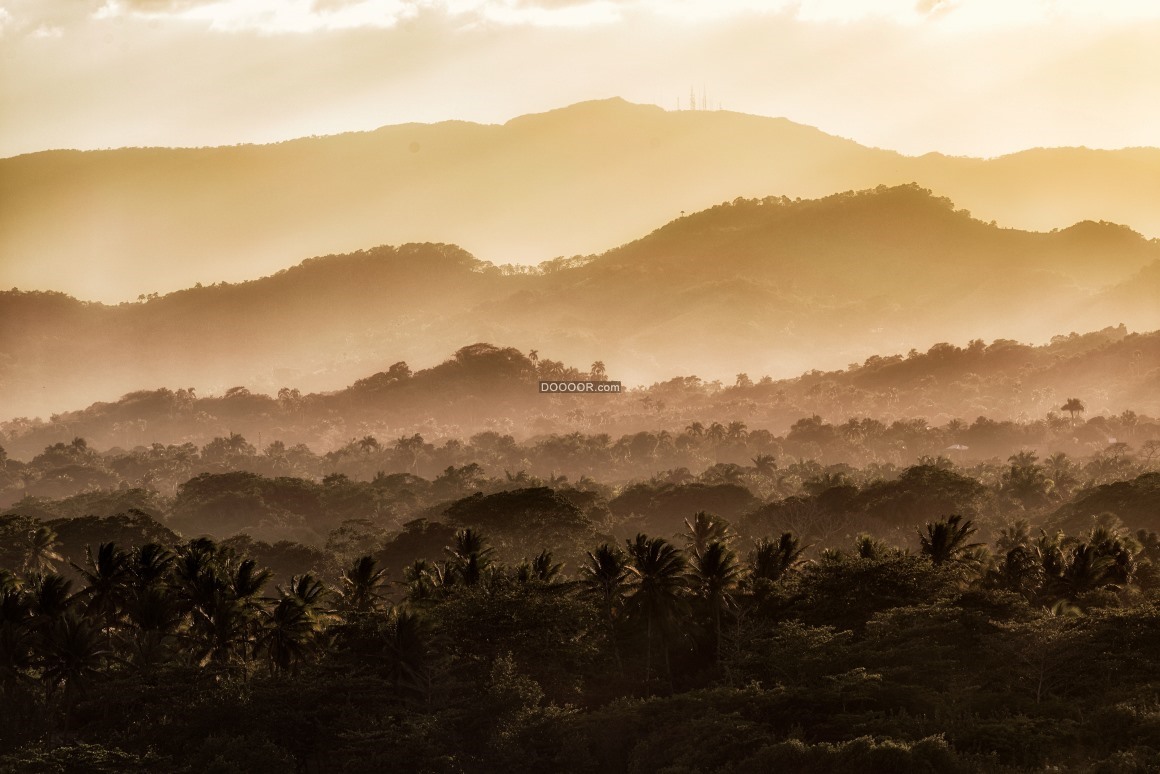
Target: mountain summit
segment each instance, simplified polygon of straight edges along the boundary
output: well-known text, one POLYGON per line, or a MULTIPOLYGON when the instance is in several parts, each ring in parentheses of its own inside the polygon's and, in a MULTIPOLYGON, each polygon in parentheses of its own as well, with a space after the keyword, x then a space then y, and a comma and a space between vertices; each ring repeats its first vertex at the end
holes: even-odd
POLYGON ((101 151, 49 151, 0 160, 0 286, 57 290, 110 302, 219 280, 239 281, 274 272, 293 260, 387 243, 452 242, 489 261, 527 263, 562 255, 591 254, 630 240, 679 216, 739 197, 819 197, 843 190, 916 182, 972 211, 980 219, 1018 228, 1049 230, 1085 219, 1116 221, 1152 236, 1160 234, 1160 150, 1101 151, 1074 149, 1037 150, 989 160, 928 155, 916 158, 870 148, 786 120, 719 111, 670 111, 616 99, 588 102, 495 125, 455 122, 389 126, 370 132, 308 138, 271 145, 184 149, 142 148, 101 151))

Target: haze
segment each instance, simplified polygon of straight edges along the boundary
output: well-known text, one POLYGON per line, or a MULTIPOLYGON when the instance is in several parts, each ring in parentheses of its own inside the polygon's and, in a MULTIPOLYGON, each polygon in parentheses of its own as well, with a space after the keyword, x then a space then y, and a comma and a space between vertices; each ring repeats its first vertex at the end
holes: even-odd
POLYGON ((458 119, 494 123, 588 99, 616 96, 669 108, 688 104, 690 87, 714 107, 792 119, 865 144, 917 155, 928 151, 989 157, 1035 146, 1127 147, 1160 145, 1160 103, 1154 97, 1160 72, 1160 6, 1143 0, 1093 3, 1076 0, 891 0, 869 3, 852 0, 683 0, 182 0, 2 0, 0 9, 0 157, 52 148, 215 145, 271 141, 408 122, 458 119))
POLYGON ((402 359, 424 368, 473 343, 549 352, 578 367, 599 360, 635 385, 690 374, 725 379, 746 371, 781 377, 947 342, 1010 338, 1041 344, 1060 334, 1121 325, 1142 333, 1160 326, 1160 108, 1156 101, 1160 10, 1143 3, 1033 2, 649 2, 324 0, 0 2, 0 287, 19 289, 0 295, 0 400, 11 413, 48 414, 151 387, 336 390, 402 359), (530 273, 504 264, 538 264, 555 256, 590 256, 530 273))

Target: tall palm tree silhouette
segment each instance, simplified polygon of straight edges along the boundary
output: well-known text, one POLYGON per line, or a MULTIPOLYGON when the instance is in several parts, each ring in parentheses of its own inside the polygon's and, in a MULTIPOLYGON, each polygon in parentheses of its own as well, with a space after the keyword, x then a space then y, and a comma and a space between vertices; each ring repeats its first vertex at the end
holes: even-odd
POLYGON ((672 690, 672 674, 669 659, 668 635, 674 622, 684 610, 686 585, 685 578, 687 563, 680 551, 662 538, 651 538, 639 533, 634 540, 626 541, 630 559, 629 570, 635 578, 636 584, 631 598, 646 620, 646 661, 645 680, 647 692, 651 678, 652 643, 654 631, 659 634, 669 683, 672 690))

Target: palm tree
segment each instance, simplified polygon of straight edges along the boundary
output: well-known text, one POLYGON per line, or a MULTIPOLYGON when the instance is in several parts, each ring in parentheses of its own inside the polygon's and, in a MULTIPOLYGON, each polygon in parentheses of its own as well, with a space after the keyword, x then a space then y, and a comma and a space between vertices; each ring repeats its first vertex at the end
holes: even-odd
POLYGON ((428 647, 428 632, 424 619, 419 615, 404 609, 394 608, 389 613, 383 643, 390 677, 396 692, 407 689, 420 694, 428 694, 430 686, 426 667, 428 647))
POLYGON ((1034 599, 1043 585, 1044 575, 1043 564, 1029 543, 1014 545, 1007 550, 999 564, 987 574, 987 583, 1002 589, 1020 594, 1030 601, 1034 599))
POLYGON ((878 560, 884 558, 892 551, 897 550, 891 548, 884 542, 867 533, 861 533, 855 539, 855 543, 854 547, 855 553, 860 559, 873 560, 878 560))
MULTIPOLYGON (((263 569, 259 570, 254 559, 246 559, 237 564, 230 576, 230 590, 234 598, 244 603, 254 603, 271 576, 270 571, 263 569)), ((227 566, 234 564, 230 562, 227 566)))
POLYGON ((760 539, 749 556, 749 568, 754 580, 762 579, 772 582, 778 581, 799 562, 802 554, 809 546, 800 546, 800 540, 790 532, 785 532, 775 541, 766 538, 760 539))
POLYGON ((1100 526, 1093 529, 1088 536, 1088 544, 1094 547, 1099 555, 1109 558, 1112 562, 1106 573, 1108 582, 1121 587, 1131 584, 1135 578, 1137 567, 1136 558, 1142 547, 1132 538, 1124 536, 1119 529, 1106 526, 1100 526))
POLYGON ((372 435, 367 435, 356 442, 357 447, 365 454, 370 454, 381 450, 381 446, 377 439, 372 435))
POLYGON ((772 478, 776 472, 776 459, 773 455, 767 454, 759 454, 751 459, 758 475, 765 477, 772 478))
POLYGON ((698 511, 694 516, 691 523, 688 518, 684 520, 686 549, 694 558, 700 555, 712 542, 730 543, 735 536, 725 521, 705 511, 698 511))
POLYGON ((34 642, 32 626, 32 604, 17 576, 5 570, 0 570, 0 698, 9 699, 12 691, 25 677, 30 666, 34 642))
POLYGON ((1031 525, 1026 519, 1019 519, 1000 530, 999 536, 995 543, 996 548, 1001 552, 1005 553, 1015 548, 1020 547, 1026 548, 1032 546, 1031 525))
POLYGON ((699 438, 703 436, 705 432, 704 424, 698 421, 694 421, 685 428, 686 433, 693 437, 699 438))
POLYGON ((672 690, 672 675, 669 659, 667 632, 684 607, 685 575, 687 564, 681 552, 662 538, 651 538, 639 533, 634 540, 626 541, 630 560, 629 571, 637 579, 631 599, 643 614, 647 623, 647 645, 645 679, 647 691, 651 678, 652 640, 654 629, 660 633, 668 678, 672 690))
POLYGON ((278 588, 282 597, 291 596, 298 598, 312 610, 318 611, 328 591, 323 582, 307 572, 306 574, 293 576, 287 589, 278 588))
POLYGON ((1051 482, 1046 473, 1044 466, 1038 464, 1038 458, 1034 452, 1022 451, 1009 458, 1009 467, 1003 476, 1004 488, 1016 499, 1020 501, 1026 506, 1034 506, 1045 500, 1051 489, 1051 482))
POLYGON ((726 430, 726 437, 730 440, 739 441, 744 439, 748 434, 746 423, 736 420, 730 422, 726 430))
POLYGON ((372 556, 362 556, 354 562, 352 566, 344 571, 341 577, 342 589, 340 593, 340 607, 349 613, 360 614, 371 612, 379 607, 381 594, 386 581, 386 569, 377 568, 377 562, 372 556))
POLYGON ((73 583, 56 572, 45 574, 35 574, 29 578, 27 587, 31 610, 40 622, 46 623, 64 614, 71 606, 74 599, 71 591, 73 583))
POLYGON ((162 581, 167 575, 174 564, 175 558, 174 554, 159 544, 155 543, 150 543, 139 547, 130 554, 127 569, 135 585, 139 588, 149 587, 162 581))
POLYGON ((445 585, 443 573, 437 565, 424 559, 417 559, 404 570, 404 578, 403 582, 407 589, 406 597, 409 602, 421 604, 433 598, 437 590, 445 585))
POLYGON ((111 642, 111 635, 125 598, 126 586, 129 579, 129 555, 111 543, 101 543, 95 556, 90 548, 86 550, 87 561, 86 566, 73 565, 81 574, 86 586, 80 593, 86 600, 85 611, 87 615, 102 621, 104 629, 111 642))
POLYGON ((64 728, 67 732, 76 695, 99 674, 109 650, 102 642, 101 631, 90 618, 81 615, 75 610, 69 610, 54 620, 44 631, 40 651, 41 679, 45 687, 46 695, 50 695, 58 689, 63 688, 64 712, 64 728))
POLYGON ((466 586, 477 585, 482 579, 484 574, 491 566, 494 550, 487 545, 487 537, 469 528, 457 531, 453 546, 445 548, 458 577, 466 586))
POLYGON ((1114 567, 1114 561, 1111 557, 1101 554, 1097 547, 1085 543, 1077 546, 1060 575, 1051 585, 1051 591, 1062 598, 1073 602, 1080 594, 1110 585, 1109 572, 1114 567))
POLYGON ((244 662, 248 657, 248 648, 261 604, 258 595, 270 576, 268 571, 258 570, 253 560, 237 561, 231 552, 219 550, 212 540, 201 538, 192 541, 182 548, 174 565, 173 578, 180 605, 191 617, 185 637, 190 646, 189 654, 196 664, 230 664, 240 655, 244 662))
POLYGON ((981 543, 967 543, 968 538, 977 531, 970 520, 963 521, 961 515, 950 515, 946 520, 926 524, 926 534, 920 533, 921 553, 929 558, 937 566, 960 559, 973 549, 980 547, 981 543))
POLYGON ((130 662, 139 669, 149 670, 171 658, 174 637, 184 618, 181 604, 173 589, 165 585, 156 584, 132 590, 125 601, 124 606, 128 627, 130 662))
POLYGON ((56 569, 55 562, 61 562, 64 558, 58 553, 59 540, 56 532, 47 526, 40 526, 29 534, 23 568, 25 573, 35 572, 39 573, 52 572, 56 569))
POLYGON ((555 562, 552 552, 545 548, 529 563, 525 561, 517 570, 517 581, 524 583, 533 581, 544 584, 551 584, 555 582, 563 567, 562 563, 555 562))
POLYGON ((283 596, 272 610, 266 612, 255 643, 255 653, 264 653, 270 672, 297 672, 299 664, 305 660, 315 645, 319 625, 308 604, 302 597, 291 593, 283 596))
POLYGON ((612 646, 618 671, 623 671, 617 643, 616 621, 622 609, 630 573, 624 553, 614 546, 604 543, 595 550, 586 552, 587 561, 580 569, 580 588, 582 594, 596 601, 601 611, 607 630, 607 635, 612 646))
POLYGON ((734 553, 723 541, 713 541, 702 551, 694 555, 693 568, 691 578, 695 592, 707 606, 712 620, 714 635, 714 660, 719 655, 721 642, 721 612, 733 604, 733 594, 742 577, 742 567, 738 562, 734 553))
POLYGON ((228 592, 240 615, 243 638, 242 657, 246 658, 245 643, 250 641, 256 635, 258 622, 262 612, 263 600, 259 595, 271 576, 271 571, 264 569, 258 569, 256 562, 251 559, 246 559, 235 565, 232 556, 227 563, 227 569, 234 570, 230 575, 228 592))
POLYGON ((1072 397, 1068 399, 1059 409, 1067 412, 1071 415, 1071 422, 1074 427, 1077 412, 1078 413, 1084 413, 1086 408, 1081 399, 1072 397))

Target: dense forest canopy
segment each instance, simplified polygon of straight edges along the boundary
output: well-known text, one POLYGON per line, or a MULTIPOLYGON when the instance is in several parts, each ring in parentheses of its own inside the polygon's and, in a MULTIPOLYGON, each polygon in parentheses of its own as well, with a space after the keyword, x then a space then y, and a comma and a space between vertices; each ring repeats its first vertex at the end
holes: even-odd
MULTIPOLYGON (((964 468, 941 456, 903 469, 755 459, 751 470, 723 464, 697 478, 678 470, 621 486, 517 474, 487 477, 479 464, 450 467, 432 481, 409 473, 379 474, 365 482, 334 472, 320 481, 231 470, 194 476, 168 498, 148 489, 105 489, 63 499, 27 498, 0 516, 0 688, 9 714, 0 731, 0 767, 6 771, 377 771, 404 764, 418 772, 601 771, 1147 771, 1160 761, 1152 735, 1160 555, 1160 476, 1154 458, 1097 456, 1086 462, 1022 451, 1001 463, 964 468)), ((33 465, 80 463, 97 455, 81 440, 47 449, 33 465)))

